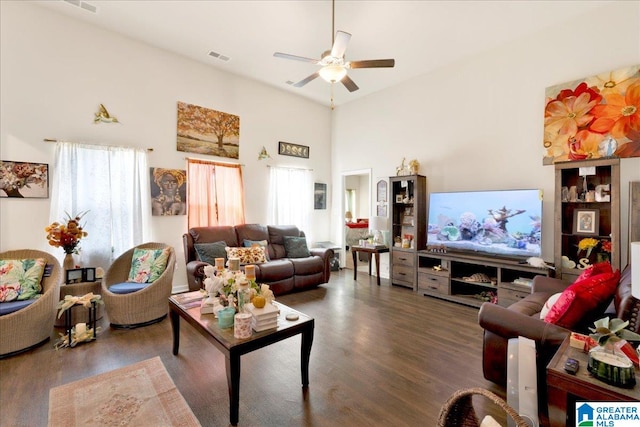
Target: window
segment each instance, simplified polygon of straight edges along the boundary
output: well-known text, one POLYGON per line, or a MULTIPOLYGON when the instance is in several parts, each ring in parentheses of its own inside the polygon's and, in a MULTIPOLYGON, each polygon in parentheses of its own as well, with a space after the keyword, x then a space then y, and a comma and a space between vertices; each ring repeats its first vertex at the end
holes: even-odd
POLYGON ((308 242, 313 242, 309 220, 312 213, 313 205, 313 191, 314 187, 310 170, 278 167, 271 167, 270 174, 269 212, 268 223, 275 225, 295 225, 301 230, 305 232, 308 242))
POLYGON ((115 258, 132 247, 148 240, 149 220, 150 214, 148 173, 146 152, 141 149, 61 142, 56 145, 55 163, 52 179, 52 190, 50 216, 51 222, 65 220, 66 214, 73 215, 87 211, 81 222, 89 235, 80 242, 81 256, 83 265, 108 267, 115 258))
POLYGON ((188 187, 188 228, 224 225, 232 225, 243 224, 245 220, 244 195, 241 165, 235 164, 219 163, 194 159, 188 159, 187 179, 188 187))

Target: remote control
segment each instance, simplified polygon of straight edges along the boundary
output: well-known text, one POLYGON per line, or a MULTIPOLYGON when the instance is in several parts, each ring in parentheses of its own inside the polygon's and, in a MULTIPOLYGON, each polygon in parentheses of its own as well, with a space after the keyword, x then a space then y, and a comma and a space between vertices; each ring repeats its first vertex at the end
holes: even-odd
POLYGON ((569 373, 573 375, 575 375, 577 372, 579 368, 579 363, 576 359, 568 358, 565 363, 564 366, 564 370, 569 373))

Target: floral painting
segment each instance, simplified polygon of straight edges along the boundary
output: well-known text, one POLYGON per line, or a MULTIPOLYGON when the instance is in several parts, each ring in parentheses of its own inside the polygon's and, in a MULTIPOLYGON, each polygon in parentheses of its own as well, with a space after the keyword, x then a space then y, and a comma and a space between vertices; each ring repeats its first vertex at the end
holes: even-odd
POLYGON ((178 102, 177 121, 177 150, 187 152, 212 155, 237 159, 239 158, 239 133, 240 121, 239 116, 186 103, 178 102))
POLYGON ((630 157, 640 157, 640 64, 629 67, 604 73, 583 79, 554 86, 547 88, 544 121, 544 150, 543 165, 559 162, 584 160, 611 157, 625 158, 630 157))
POLYGON ((48 198, 48 189, 49 185, 48 172, 48 164, 23 162, 5 161, 0 161, 0 191, 0 197, 7 198, 48 198))

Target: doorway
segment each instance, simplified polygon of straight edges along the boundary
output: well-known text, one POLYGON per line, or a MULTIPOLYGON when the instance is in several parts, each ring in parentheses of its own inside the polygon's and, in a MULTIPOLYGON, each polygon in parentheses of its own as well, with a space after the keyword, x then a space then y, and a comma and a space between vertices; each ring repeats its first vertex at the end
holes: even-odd
POLYGON ((347 226, 347 222, 356 223, 360 220, 368 220, 371 216, 371 169, 361 169, 342 173, 341 188, 341 211, 343 226, 341 248, 341 265, 351 269, 353 268, 353 263, 351 253, 347 248, 356 243, 359 237, 364 237, 368 232, 368 226, 361 228, 351 228, 347 226))

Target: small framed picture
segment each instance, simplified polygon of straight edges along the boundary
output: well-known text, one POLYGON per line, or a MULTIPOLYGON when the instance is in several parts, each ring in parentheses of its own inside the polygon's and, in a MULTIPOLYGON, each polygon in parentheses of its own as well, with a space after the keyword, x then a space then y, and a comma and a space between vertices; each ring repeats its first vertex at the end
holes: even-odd
POLYGON ((83 268, 83 282, 95 282, 96 280, 95 268, 83 268))
POLYGON ((573 234, 590 235, 597 235, 599 230, 599 209, 574 209, 573 230, 573 234))
POLYGON ((403 199, 403 195, 401 194, 397 194, 395 198, 395 202, 398 203, 402 203, 403 199))
POLYGON ((66 284, 70 284, 81 283, 83 280, 83 275, 84 273, 82 268, 78 269, 72 269, 66 270, 66 275, 65 282, 66 284))

